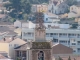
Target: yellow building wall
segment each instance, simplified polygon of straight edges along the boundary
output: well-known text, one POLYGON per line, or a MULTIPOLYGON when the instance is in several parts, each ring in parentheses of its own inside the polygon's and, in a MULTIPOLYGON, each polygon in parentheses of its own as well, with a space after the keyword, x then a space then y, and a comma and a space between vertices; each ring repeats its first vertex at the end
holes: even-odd
POLYGON ((44 13, 48 11, 48 6, 44 5, 41 5, 37 7, 37 12, 44 12, 44 13))
POLYGON ((4 52, 8 53, 9 56, 9 43, 0 43, 0 51, 6 51, 4 52))

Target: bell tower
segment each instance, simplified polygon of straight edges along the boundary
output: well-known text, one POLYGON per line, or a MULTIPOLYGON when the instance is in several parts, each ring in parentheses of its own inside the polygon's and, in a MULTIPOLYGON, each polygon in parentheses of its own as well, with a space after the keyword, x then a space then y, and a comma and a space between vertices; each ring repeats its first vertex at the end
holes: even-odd
POLYGON ((51 55, 52 57, 51 50, 51 43, 46 41, 46 37, 45 39, 46 33, 45 28, 43 23, 44 23, 43 17, 44 17, 42 12, 38 12, 34 15, 36 16, 36 26, 34 32, 34 40, 36 40, 32 42, 31 53, 32 60, 52 60, 51 55))
POLYGON ((42 42, 46 41, 45 35, 46 33, 45 32, 45 28, 43 22, 44 24, 44 19, 43 21, 44 16, 42 12, 38 12, 35 14, 36 18, 36 25, 34 33, 34 40, 37 42, 42 42))

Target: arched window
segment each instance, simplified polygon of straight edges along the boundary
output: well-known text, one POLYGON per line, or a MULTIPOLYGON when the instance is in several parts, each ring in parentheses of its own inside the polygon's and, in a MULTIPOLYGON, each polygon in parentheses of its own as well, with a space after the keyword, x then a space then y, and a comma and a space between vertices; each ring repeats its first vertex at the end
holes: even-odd
POLYGON ((44 60, 44 55, 43 51, 40 51, 38 54, 38 60, 44 60))

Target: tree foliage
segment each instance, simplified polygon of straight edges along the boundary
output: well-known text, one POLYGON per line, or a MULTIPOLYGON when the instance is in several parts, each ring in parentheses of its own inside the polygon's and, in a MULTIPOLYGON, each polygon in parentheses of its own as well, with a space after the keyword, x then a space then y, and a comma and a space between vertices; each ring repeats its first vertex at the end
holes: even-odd
POLYGON ((76 5, 77 4, 77 0, 66 0, 66 2, 69 6, 76 5))
POLYGON ((10 11, 9 16, 13 17, 11 18, 16 18, 20 19, 24 18, 22 16, 25 12, 25 14, 29 14, 31 11, 31 4, 26 0, 9 0, 10 3, 8 3, 4 5, 7 9, 8 10, 10 11))
POLYGON ((8 13, 10 17, 17 19, 24 19, 24 15, 26 15, 26 16, 30 14, 31 10, 31 5, 33 4, 37 4, 41 3, 39 4, 44 3, 48 3, 49 0, 9 0, 10 3, 6 3, 4 6, 6 7, 8 11, 11 11, 8 13))

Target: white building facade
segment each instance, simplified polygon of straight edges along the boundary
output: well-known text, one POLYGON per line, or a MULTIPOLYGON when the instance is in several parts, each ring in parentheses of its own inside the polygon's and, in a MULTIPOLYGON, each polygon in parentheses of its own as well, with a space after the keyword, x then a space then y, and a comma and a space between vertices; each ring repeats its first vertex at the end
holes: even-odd
POLYGON ((50 23, 55 22, 59 22, 60 20, 58 16, 59 15, 57 15, 50 13, 44 13, 44 22, 49 22, 50 23))
POLYGON ((50 0, 49 3, 48 7, 48 11, 54 14, 62 14, 66 12, 67 12, 68 8, 68 6, 65 2, 65 0, 50 0))
MULTIPOLYGON (((72 48, 74 53, 78 53, 77 54, 79 53, 80 55, 80 30, 75 29, 77 30, 69 29, 53 29, 49 28, 51 29, 46 29, 46 40, 52 40, 53 42, 53 44, 60 43, 67 46, 72 48)), ((34 40, 34 29, 22 28, 22 39, 27 40, 34 40)))

